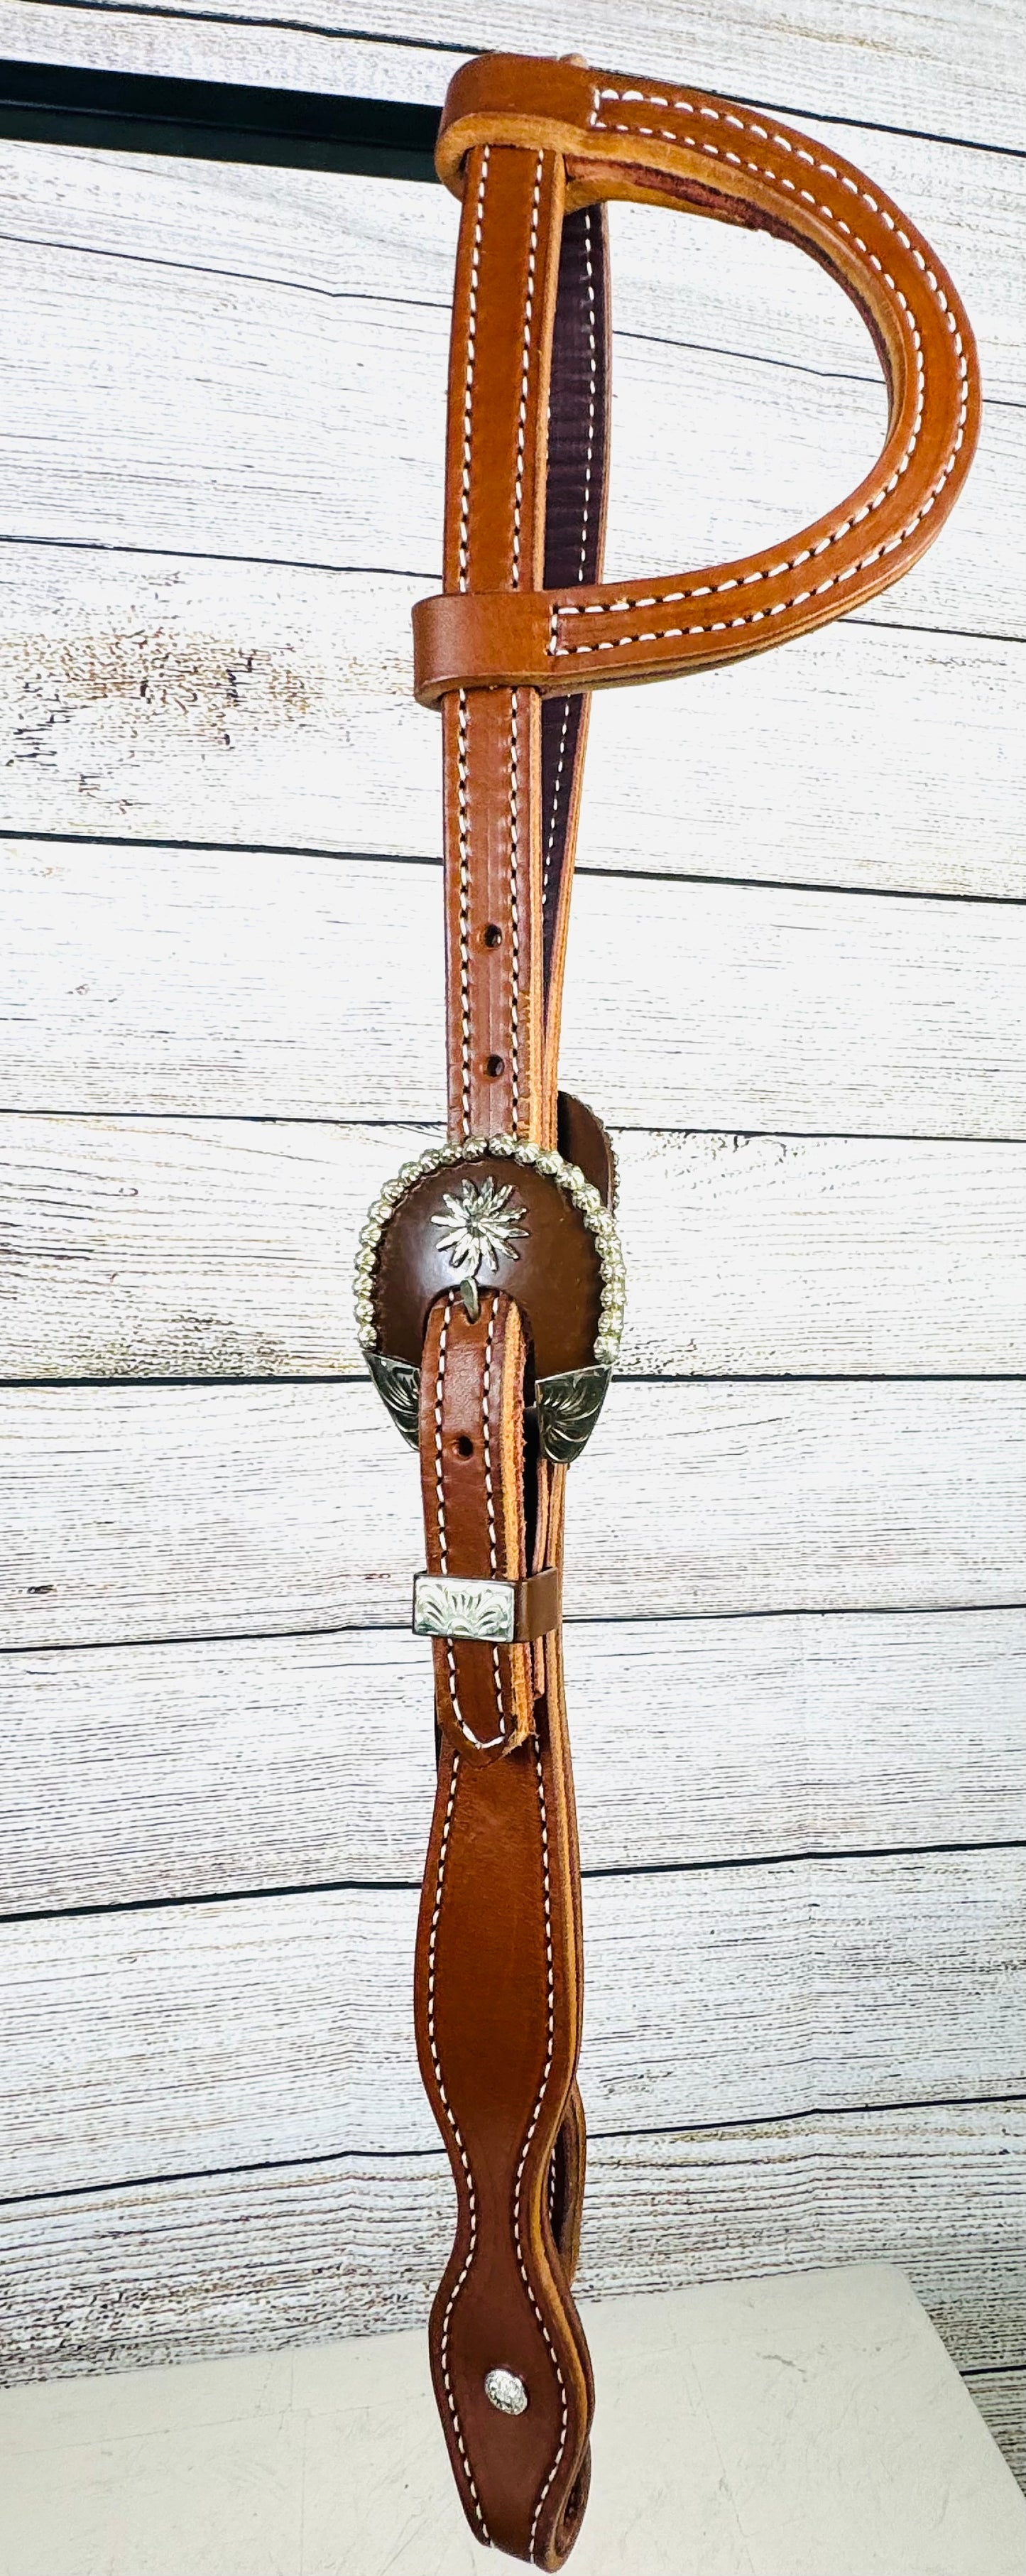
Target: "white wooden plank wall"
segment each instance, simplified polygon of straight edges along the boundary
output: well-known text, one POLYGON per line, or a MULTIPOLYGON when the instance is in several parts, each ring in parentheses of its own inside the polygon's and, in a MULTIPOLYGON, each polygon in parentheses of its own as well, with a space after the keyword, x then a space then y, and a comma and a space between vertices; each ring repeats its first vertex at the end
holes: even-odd
MULTIPOLYGON (((450 2225, 446 2174, 416 2082, 408 2015, 409 1957, 431 1782, 426 1669, 404 1628, 403 1570, 417 1555, 414 1479, 360 1375, 347 1303, 351 1246, 365 1203, 442 1107, 438 729, 408 698, 408 606, 436 578, 453 206, 430 188, 5 143, 0 149, 0 256, 8 321, 0 479, 5 911, 0 1337, 10 1507, 0 1587, 6 2101, 0 2152, 0 2367, 13 2379, 298 2341, 422 2318, 450 2225), (373 1998, 361 1977, 368 1937, 383 1963, 373 1998)), ((1023 79, 1013 0, 796 7, 647 0, 631 14, 628 70, 686 77, 790 113, 903 197, 955 272, 978 329, 988 403, 979 464, 938 550, 871 614, 732 673, 596 702, 569 970, 565 1074, 616 1126, 632 1292, 622 1383, 571 1490, 568 1650, 590 1941, 584 2080, 594 2133, 583 2276, 598 2292, 877 2255, 904 2262, 1011 2457, 1026 2366, 1021 2269, 1022 2012, 1014 1962, 1026 1807, 1026 942, 1023 864, 1023 79)), ((857 317, 812 266, 775 243, 617 209, 612 569, 661 569, 784 532, 862 471, 882 425, 880 370, 857 317)), ((435 101, 464 53, 497 44, 621 63, 629 33, 612 2, 377 0, 358 39, 318 0, 292 26, 265 0, 152 12, 0 2, 0 48, 26 58, 435 101)))

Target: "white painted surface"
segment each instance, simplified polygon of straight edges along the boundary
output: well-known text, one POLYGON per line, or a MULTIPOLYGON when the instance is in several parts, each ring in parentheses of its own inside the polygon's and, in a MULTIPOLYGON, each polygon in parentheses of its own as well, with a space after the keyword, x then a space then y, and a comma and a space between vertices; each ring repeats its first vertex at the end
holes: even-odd
MULTIPOLYGON (((253 853, 16 840, 4 849, 9 892, 7 1109, 433 1121, 444 1115, 444 1029, 440 868, 266 851, 253 853)), ((1026 1136, 1026 906, 826 893, 822 890, 646 881, 606 876, 584 876, 575 889, 561 1063, 564 1086, 594 1104, 610 1125, 1013 1140, 1026 1136)))
MULTIPOLYGON (((595 707, 564 1078, 625 1128, 626 1202, 640 1288, 632 1363, 658 1382, 622 1389, 572 1493, 571 1556, 588 1626, 569 1638, 585 1829, 594 1851, 592 2109, 738 2126, 597 2141, 589 2279, 608 2288, 904 2249, 958 2360, 991 2380, 1001 2422, 1021 2359, 1007 2111, 956 2095, 1021 2082, 1008 2005, 1012 1855, 923 1849, 1021 1834, 1021 1614, 950 1606, 1022 1599, 1021 1390, 972 1378, 1021 1365, 1022 765, 1021 162, 946 137, 1019 144, 1008 8, 858 6, 826 33, 823 13, 655 4, 631 22, 632 68, 689 77, 863 124, 824 128, 915 211, 970 298, 991 406, 982 458, 943 547, 868 621, 694 687, 623 693, 595 707), (963 1384, 670 1387, 667 1371, 765 1372, 948 1371, 963 1384), (610 1595, 609 1460, 615 1455, 625 1570, 610 1595), (672 1259, 658 1263, 660 1191, 673 1213, 672 1259)), ((437 725, 408 704, 408 608, 438 559, 443 345, 454 210, 437 192, 16 147, 0 151, 0 254, 16 324, 0 514, 7 588, 0 665, 6 828, 60 838, 10 845, 3 1109, 103 1119, 82 1141, 18 1120, 34 1320, 19 1297, 9 1366, 270 1373, 351 1367, 344 1234, 375 1149, 367 1135, 234 1122, 435 1119, 442 1059, 437 871, 438 826, 437 725)), ((416 1876, 428 1794, 422 1700, 405 1639, 265 1633, 406 1614, 394 1569, 417 1555, 410 1468, 363 1389, 213 1387, 26 1391, 6 1400, 26 1524, 14 1534, 12 1638, 69 1644, 15 1658, 16 1816, 36 1806, 11 1898, 129 1909, 8 1927, 23 2188, 56 2196, 7 2208, 0 2229, 17 2370, 101 2368, 115 2359, 312 2335, 422 2312, 446 2227, 438 2156, 299 2166, 309 2136, 357 2135, 374 2086, 404 2136, 410 1892, 311 1892, 336 1874, 416 1876), (393 1922, 382 2019, 352 2021, 353 1927, 374 1904, 393 1922), (355 1749, 379 1678, 406 1748, 379 1799, 355 1749), (298 2039, 276 1935, 297 1932, 298 2039), (281 2159, 254 2175, 197 2169, 250 2151, 281 2159), (301 2038, 336 2081, 309 2102, 301 2038)), ((880 412, 874 360, 856 317, 812 267, 776 245, 643 214, 618 226, 614 562, 639 568, 781 528, 858 466, 880 412)), ((538 43, 623 58, 616 13, 484 0, 473 22, 387 5, 363 39, 337 38, 319 0, 289 29, 256 4, 245 18, 0 6, 7 52, 436 99, 464 42, 538 43)))
MULTIPOLYGON (((423 2326, 452 2239, 453 2195, 447 2160, 439 2146, 423 2155, 352 2155, 41 2196, 0 2207, 0 2245, 6 2288, 0 2319, 0 2373, 5 2384, 251 2351, 256 2319, 263 2348, 322 2342, 346 2333, 423 2326)), ((997 2369, 1008 2379, 1026 2363, 1026 2286, 1023 2273, 1021 2161, 1026 2141, 1026 2110, 1019 2104, 933 2104, 792 2116, 777 2122, 590 2139, 580 2287, 589 2298, 880 2259, 900 2262, 950 2350, 967 2370, 997 2369)))
POLYGON ((484 48, 554 53, 579 51, 598 64, 679 80, 683 72, 706 88, 769 102, 788 100, 790 115, 846 116, 1017 148, 1021 139, 1023 85, 1015 0, 989 0, 967 26, 964 0, 906 0, 898 13, 883 0, 855 0, 840 23, 825 15, 821 0, 802 0, 783 14, 766 0, 733 0, 712 12, 703 0, 642 0, 625 28, 620 0, 479 0, 446 10, 443 23, 431 0, 390 0, 373 8, 375 27, 352 39, 337 31, 336 0, 308 0, 300 20, 285 21, 274 0, 227 0, 214 21, 202 0, 162 6, 159 18, 139 22, 106 9, 6 0, 0 18, 7 49, 77 63, 440 102, 452 71, 466 54, 484 48))
MULTIPOLYGON (((447 190, 399 185, 379 178, 217 163, 4 142, 0 180, 0 238, 134 261, 143 249, 151 265, 172 257, 197 269, 288 288, 298 297, 403 295, 423 304, 449 308, 459 209, 447 190)), ((608 209, 616 331, 879 381, 879 365, 859 313, 809 257, 767 235, 746 234, 658 209, 617 203, 608 209)), ((1018 150, 987 152, 869 124, 858 127, 802 117, 819 140, 870 169, 877 183, 916 208, 918 222, 957 280, 971 311, 990 402, 1022 400, 1026 374, 1015 272, 1026 182, 1018 150)), ((141 30, 118 29, 126 43, 141 30)))
MULTIPOLYGON (((79 832, 85 799, 95 829, 146 834, 186 834, 421 852, 438 846, 437 727, 410 706, 408 601, 434 579, 439 547, 445 343, 455 210, 442 191, 294 173, 238 171, 8 145, 0 159, 0 254, 12 303, 31 306, 35 329, 11 380, 0 511, 12 584, 0 678, 10 735, 9 824, 79 832), (147 570, 139 549, 170 550, 147 570)), ((581 856, 589 863, 1012 893, 1019 889, 1017 740, 1023 646, 1013 531, 1026 512, 1016 420, 1024 382, 1015 287, 1022 216, 1021 163, 918 141, 905 168, 899 138, 876 134, 901 195, 958 213, 949 250, 980 327, 989 409, 985 445, 956 518, 924 565, 862 625, 741 668, 598 705, 581 856), (640 854, 623 765, 644 762, 650 816, 640 854)), ((666 223, 642 209, 622 211, 610 564, 637 573, 779 533, 870 459, 882 400, 875 357, 855 314, 808 260, 770 240, 740 240, 720 226, 666 223), (677 282, 654 312, 652 276, 677 282)))
MULTIPOLYGON (((0 647, 0 720, 6 741, 5 816, 9 830, 240 845, 423 857, 440 853, 439 727, 412 699, 410 609, 426 581, 404 577, 11 544, 5 548, 6 616, 0 647)), ((597 697, 593 710, 580 845, 581 868, 1016 897, 1021 889, 1020 813, 1026 782, 1020 723, 1026 643, 988 636, 874 629, 851 622, 724 672, 597 697), (645 832, 639 835, 630 778, 639 765, 646 778, 645 832)))
MULTIPOLYGON (((1026 1535, 1026 1387, 1023 1382, 923 1381, 614 1384, 572 1487, 564 1595, 567 1618, 700 1616, 751 1611, 929 1609, 1015 1605, 1020 1600, 1026 1535)), ((369 1383, 13 1389, 0 1394, 11 1523, 0 1568, 0 1642, 16 1647, 406 1624, 423 1539, 408 1455, 369 1383)))
MULTIPOLYGON (((9 1923, 0 1930, 6 2008, 1 2190, 9 2195, 307 2156, 431 2149, 437 2136, 417 2073, 409 1999, 418 1892, 370 1887, 9 1923)), ((585 1882, 586 1987, 581 2083, 593 2130, 637 2131, 914 2100, 994 2099, 1026 2090, 1024 1980, 1018 1945, 1026 1868, 1021 1849, 810 1860, 592 1878, 585 1882)))
MULTIPOLYGON (((133 260, 0 237, 0 284, 8 302, 31 303, 36 327, 8 387, 9 435, 0 460, 0 524, 8 538, 95 545, 123 545, 129 508, 135 547, 262 561, 401 572, 434 589, 440 578, 448 319, 443 307, 418 303, 396 261, 385 294, 298 295, 291 286, 192 266, 145 250, 133 260), (47 422, 46 526, 40 526, 39 420, 47 422), (340 406, 339 383, 353 385, 354 399, 340 406)), ((880 374, 851 376, 625 334, 616 341, 607 577, 630 579, 728 560, 789 536, 842 500, 872 469, 886 438, 886 395, 880 374)), ((987 405, 974 470, 949 527, 900 588, 873 603, 873 623, 1022 635, 1014 540, 1026 516, 1026 474, 1014 405, 987 405), (994 550, 988 534, 999 509, 1008 523, 1009 549, 994 550)))
MULTIPOLYGON (((595 2428, 593 2492, 574 2563, 582 2575, 679 2576, 683 2565, 711 2576, 921 2576, 1018 2576, 1026 2516, 1020 2494, 934 2331, 899 2271, 882 2265, 636 2299, 585 2312, 605 2400, 595 2428)), ((80 2576, 231 2576, 450 2576, 479 2567, 479 2549, 458 2514, 419 2335, 125 2377, 0 2397, 0 2456, 4 2456, 9 2498, 0 2565, 6 2576, 66 2576, 69 2548, 80 2576)))
MULTIPOLYGON (((421 1874, 433 1786, 427 1651, 406 1632, 361 1630, 343 1633, 27 1652, 0 1660, 0 1761, 4 1813, 0 1913, 110 1904, 339 1881, 416 1881, 421 1874)), ((1022 1722, 1026 1610, 573 1622, 566 1631, 567 1688, 574 1719, 575 1779, 584 1868, 640 1869, 814 1852, 898 1849, 1026 1837, 1026 1738, 1022 1722)))
MULTIPOLYGON (((630 1295, 620 1364, 623 1375, 1007 1374, 1026 1368, 1026 1147, 616 1130, 619 1225, 630 1295)), ((432 1138, 429 1130, 280 1122, 110 1120, 0 1116, 0 1224, 12 1264, 0 1311, 0 1373, 4 1378, 363 1375, 346 1290, 367 1208, 385 1180, 432 1138)))

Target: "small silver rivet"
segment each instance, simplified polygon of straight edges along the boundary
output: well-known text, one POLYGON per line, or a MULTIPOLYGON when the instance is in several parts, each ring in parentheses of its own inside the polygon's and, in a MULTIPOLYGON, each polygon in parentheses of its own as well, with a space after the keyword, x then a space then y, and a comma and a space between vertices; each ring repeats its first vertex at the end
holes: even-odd
POLYGON ((527 2390, 521 2378, 505 2367, 494 2367, 486 2373, 484 2381, 485 2392, 492 2406, 502 2413, 514 2416, 522 2415, 527 2409, 529 2403, 527 2390))

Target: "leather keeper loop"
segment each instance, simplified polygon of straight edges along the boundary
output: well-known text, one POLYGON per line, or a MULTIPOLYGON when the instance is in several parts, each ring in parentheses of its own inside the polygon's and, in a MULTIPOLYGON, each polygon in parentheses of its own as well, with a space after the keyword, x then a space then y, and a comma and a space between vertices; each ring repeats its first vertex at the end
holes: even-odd
MULTIPOLYGON (((545 694, 570 694, 575 684, 564 675, 556 677, 547 660, 552 608, 548 593, 531 591, 441 593, 416 603, 412 612, 414 656, 414 693, 420 705, 436 708, 447 693, 459 688, 508 688, 529 684, 545 694)), ((577 684, 581 690, 592 685, 582 676, 577 684)))

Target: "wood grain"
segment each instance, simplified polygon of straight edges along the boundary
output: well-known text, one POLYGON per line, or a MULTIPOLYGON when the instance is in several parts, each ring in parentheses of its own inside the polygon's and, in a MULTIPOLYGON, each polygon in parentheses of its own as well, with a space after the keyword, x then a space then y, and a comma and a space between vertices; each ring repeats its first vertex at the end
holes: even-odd
MULTIPOLYGON (((4 853, 8 890, 4 1109, 432 1121, 443 1114, 444 1041, 439 868, 282 853, 148 848, 145 855, 105 844, 9 842, 4 853)), ((613 1125, 999 1139, 1026 1137, 1026 1040, 1020 999, 1026 974, 1026 907, 705 884, 647 882, 642 903, 630 880, 586 876, 577 887, 570 941, 562 1080, 613 1125)))
MULTIPOLYGON (((433 1792, 430 1672, 420 1643, 396 1631, 29 1652, 0 1660, 0 1912, 47 1911, 343 1881, 411 1883, 420 1877, 433 1792)), ((586 1871, 656 1868, 778 1856, 1026 1839, 1026 1748, 1022 1734, 1026 1611, 571 1623, 565 1641, 582 1858, 586 1871)))
POLYGON ((1026 2371, 1021 2367, 1010 2371, 974 2373, 969 2382, 970 2392, 990 2431, 1021 2485, 1026 2486, 1026 2371))
MULTIPOLYGON (((422 2324, 451 2238, 451 2186, 441 2150, 414 2157, 342 2158, 53 2197, 0 2209, 0 2376, 5 2384, 252 2350, 256 2316, 264 2349, 422 2324)), ((958 2363, 994 2373, 1026 2356, 1021 2263, 1022 2213, 1014 2176, 1022 2108, 996 2105, 913 2107, 635 2139, 593 2138, 590 2150, 581 2286, 597 2297, 861 2260, 893 2260, 905 2269, 958 2363)), ((971 2389, 993 2424, 988 2389, 971 2389)))
POLYGON ((151 15, 112 9, 102 0, 93 8, 64 0, 0 0, 0 36, 6 56, 73 65, 273 87, 326 91, 357 97, 390 97, 439 104, 447 81, 462 56, 438 44, 401 44, 319 30, 312 12, 286 23, 256 12, 239 17, 224 9, 196 19, 159 0, 151 15))
MULTIPOLYGON (((631 1287, 621 1363, 625 1375, 1026 1373, 1026 1146, 699 1135, 616 1131, 619 1223, 631 1287)), ((0 1375, 7 1379, 364 1374, 346 1291, 366 1210, 382 1183, 437 1130, 205 1119, 189 1122, 0 1117, 0 1224, 8 1268, 0 1302, 0 1375)))
MULTIPOLYGON (((438 852, 438 730, 408 703, 408 608, 437 559, 444 352, 454 210, 437 191, 0 146, 0 264, 19 331, 0 480, 8 596, 0 667, 9 831, 105 834, 134 848, 14 847, 7 1109, 96 1114, 67 1129, 18 1121, 10 1366, 335 1376, 353 1366, 345 1272, 356 1191, 403 1139, 229 1120, 432 1119, 441 1105, 437 874, 426 866, 354 866, 339 850, 427 860, 438 852)), ((584 2286, 611 2289, 877 2255, 901 2261, 1005 2426, 1018 2361, 1011 2109, 886 2105, 1022 2084, 1013 2004, 1017 1854, 923 1849, 1021 1831, 1021 1612, 937 1607, 1020 1597, 1024 1490, 1020 1388, 621 1386, 603 1433, 621 1461, 611 1589, 608 1449, 576 1471, 570 1536, 582 1623, 569 1633, 587 1865, 589 1922, 592 2181, 584 2286)), ((422 1660, 396 1632, 418 1546, 409 1466, 362 1386, 34 1391, 8 1403, 13 1484, 8 1663, 13 1907, 150 1903, 146 1910, 6 1926, 13 2187, 67 2196, 2 2214, 11 2376, 237 2348, 422 2316, 446 2235, 446 2183, 413 2068, 407 2005, 413 1893, 396 1885, 230 1901, 231 1888, 416 1877, 428 1792, 422 1660), (196 2164, 308 2155, 325 2161, 181 2180, 196 2164), (384 1782, 370 1727, 386 1711, 398 1757, 384 1782), (357 1634, 224 1636, 361 1621, 357 1634), (369 1943, 382 1959, 380 1993, 359 1985, 369 1943)), ((637 692, 597 707, 574 933, 565 1078, 626 1126, 717 1132, 624 1138, 625 1210, 639 1291, 629 1365, 643 1371, 1021 1368, 1021 1150, 1021 906, 872 900, 871 892, 1020 897, 1022 614, 1013 574, 1026 490, 1018 430, 1023 167, 1009 153, 823 126, 907 203, 950 262, 979 328, 990 407, 982 456, 948 540, 879 616, 717 682, 700 700, 637 692), (866 887, 864 896, 625 882, 635 872, 866 887), (659 1215, 668 1195, 683 1242, 659 1262, 659 1215)), ((806 260, 710 226, 667 229, 643 209, 616 225, 619 340, 611 569, 664 568, 783 531, 860 470, 879 434, 880 386, 861 326, 806 260)), ((1019 144, 1010 10, 859 4, 840 30, 740 0, 686 26, 688 77, 821 111, 1019 144)), ((424 7, 388 0, 363 40, 338 39, 325 0, 287 29, 257 0, 248 23, 0 5, 8 52, 388 95, 438 97, 455 59, 424 7)), ((622 23, 602 0, 566 19, 492 0, 444 39, 624 54, 622 23)), ((680 70, 680 9, 653 0, 631 27, 632 69, 680 70)))
MULTIPOLYGON (((5 550, 6 616, 0 647, 0 723, 6 754, 5 823, 7 830, 337 850, 421 857, 440 854, 440 740, 437 721, 412 702, 409 610, 424 581, 10 544, 5 550)), ((1019 820, 1026 791, 1021 708, 1026 645, 991 638, 927 636, 844 623, 784 651, 657 689, 600 693, 593 708, 580 852, 581 867, 1018 897, 1024 885, 1019 820), (645 774, 645 829, 640 832, 634 779, 645 774)))
MULTIPOLYGON (((417 1892, 366 1888, 10 1922, 0 1929, 6 2052, 0 2191, 7 2196, 323 2154, 427 2149, 437 2138, 416 2065, 409 1999, 417 1892)), ((765 2119, 812 2111, 1002 2095, 1026 2089, 1022 1971, 1016 1964, 1026 1863, 1020 1850, 841 1858, 596 1878, 584 1883, 588 1977, 580 2083, 594 2133, 765 2119)))
MULTIPOLYGON (((448 310, 451 298, 458 210, 449 191, 374 178, 53 147, 0 141, 0 235, 77 252, 175 263, 209 273, 261 280, 313 298, 397 296, 448 310)), ((879 365, 861 317, 815 262, 778 240, 688 218, 675 222, 662 209, 616 204, 609 208, 614 322, 618 332, 878 382, 879 365)), ((1026 375, 1017 290, 1026 190, 1021 154, 975 150, 921 136, 801 119, 828 150, 854 159, 912 215, 956 280, 972 316, 989 400, 1022 401, 1026 375)))
MULTIPOLYGON (((1026 1390, 1022 1382, 618 1384, 571 1485, 566 1588, 568 1617, 688 1616, 761 1611, 1010 1606, 1020 1601, 1026 1533, 1026 1390)), ((422 1542, 414 1467, 369 1384, 12 1390, 0 1401, 10 1523, 0 1580, 0 1642, 14 1647, 405 1624, 422 1542)))
MULTIPOLYGON (((405 298, 398 263, 385 296, 304 295, 273 280, 195 270, 172 255, 125 258, 0 236, 0 289, 8 306, 32 308, 33 324, 7 386, 8 437, 0 456, 0 532, 6 538, 406 573, 432 588, 440 576, 448 313, 405 298)), ((844 498, 873 466, 887 435, 884 384, 711 349, 624 335, 616 345, 608 576, 634 579, 723 561, 788 538, 844 498)), ((988 404, 973 472, 951 526, 899 588, 873 603, 872 623, 1023 638, 1015 540, 1026 519, 1026 471, 1016 405, 988 404)))
POLYGON ((993 0, 968 28, 963 0, 912 0, 898 15, 882 0, 859 0, 837 22, 810 4, 781 13, 766 0, 733 0, 729 8, 679 7, 676 0, 648 0, 631 14, 626 60, 623 13, 616 0, 514 0, 497 0, 446 13, 443 42, 436 11, 423 0, 386 0, 356 40, 338 36, 336 0, 311 0, 289 25, 275 0, 230 0, 214 15, 194 0, 141 23, 111 12, 6 2, 0 20, 11 53, 187 75, 438 101, 461 54, 483 48, 541 52, 584 51, 594 62, 680 79, 682 72, 706 88, 763 100, 788 100, 790 114, 839 114, 1017 146, 1021 137, 1023 91, 1014 0, 993 0))

